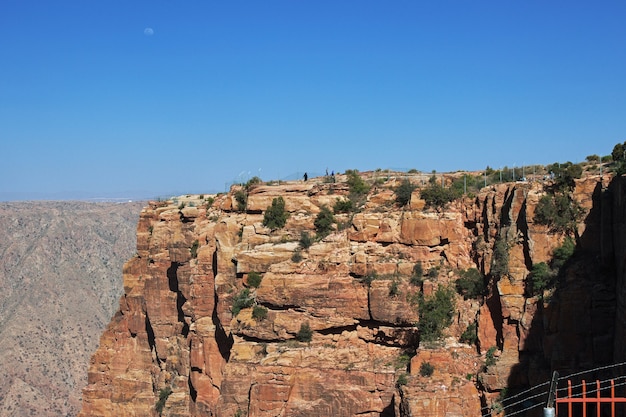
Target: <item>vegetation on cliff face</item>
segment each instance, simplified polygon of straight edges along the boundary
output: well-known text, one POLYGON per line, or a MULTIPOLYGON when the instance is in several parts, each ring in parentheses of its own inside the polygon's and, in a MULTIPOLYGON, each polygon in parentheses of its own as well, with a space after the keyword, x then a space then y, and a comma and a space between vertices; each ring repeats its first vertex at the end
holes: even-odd
POLYGON ((326 206, 322 206, 318 214, 315 219, 314 223, 315 229, 318 235, 322 237, 327 235, 333 230, 333 226, 335 222, 335 219, 330 209, 326 206))
POLYGON ((574 200, 569 192, 558 191, 558 192, 549 194, 542 196, 538 203, 535 213, 534 221, 539 224, 549 226, 553 232, 562 233, 572 235, 575 233, 577 225, 583 217, 585 212, 579 203, 574 200))
POLYGON ((455 304, 453 291, 449 288, 439 287, 433 296, 425 296, 421 294, 418 300, 419 314, 419 322, 418 326, 420 331, 420 338, 425 341, 434 341, 441 338, 445 328, 451 325, 455 309, 455 304))
POLYGON ((475 268, 470 268, 461 272, 460 276, 455 283, 457 291, 460 294, 466 299, 479 299, 485 295, 485 277, 475 268))
POLYGON ((490 272, 491 276, 498 278, 502 277, 508 274, 509 270, 509 246, 506 237, 505 233, 498 236, 495 242, 493 251, 492 264, 490 272))

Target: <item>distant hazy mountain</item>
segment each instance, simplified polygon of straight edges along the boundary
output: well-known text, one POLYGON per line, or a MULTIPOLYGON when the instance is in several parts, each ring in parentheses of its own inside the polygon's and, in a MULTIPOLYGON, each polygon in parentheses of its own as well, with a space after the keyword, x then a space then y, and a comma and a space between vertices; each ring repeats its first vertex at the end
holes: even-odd
POLYGON ((100 335, 117 308, 122 289, 122 265, 135 252, 138 215, 144 203, 22 202, 18 203, 0 203, 0 353, 0 368, 3 376, 0 380, 0 416, 57 416, 76 415, 80 407, 81 388, 85 387, 89 357, 97 347, 100 335))

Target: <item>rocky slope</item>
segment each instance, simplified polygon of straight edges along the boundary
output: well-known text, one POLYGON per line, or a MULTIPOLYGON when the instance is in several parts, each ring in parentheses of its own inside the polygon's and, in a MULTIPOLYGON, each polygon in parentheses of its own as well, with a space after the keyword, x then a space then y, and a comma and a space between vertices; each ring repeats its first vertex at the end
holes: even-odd
POLYGON ((0 366, 3 376, 0 380, 0 416, 45 416, 76 415, 80 409, 81 391, 87 382, 85 372, 90 357, 96 349, 99 336, 115 311, 122 291, 121 270, 123 263, 136 251, 136 226, 141 208, 146 203, 127 203, 123 204, 67 202, 22 202, 0 204, 0 303, 0 366))
MULTIPOLYGON (((579 252, 557 290, 530 297, 526 286, 532 264, 549 261, 564 237, 533 223, 535 206, 545 191, 542 182, 500 184, 483 188, 478 195, 454 202, 444 211, 425 210, 417 188, 408 207, 397 207, 393 190, 405 176, 364 176, 374 185, 358 213, 336 215, 338 229, 305 249, 298 249, 302 231, 314 234, 314 222, 321 208, 347 196, 350 189, 341 175, 334 184, 323 179, 278 185, 258 185, 247 190, 247 209, 239 213, 236 188, 208 203, 199 195, 168 202, 152 203, 142 211, 137 234, 137 254, 124 266, 124 291, 118 312, 110 323, 90 364, 88 384, 83 393, 82 416, 201 416, 454 416, 487 414, 505 387, 514 391, 548 380, 551 369, 572 370, 612 361, 616 316, 625 317, 615 298, 615 275, 611 269, 618 244, 611 225, 618 212, 620 183, 605 192, 609 180, 591 176, 577 182, 574 195, 589 214, 578 226, 579 252), (426 343, 419 332, 417 299, 454 284, 463 270, 474 267, 489 277, 486 297, 465 300, 457 294, 454 320, 439 343, 426 343), (285 227, 274 231, 263 226, 263 213, 277 196, 283 197, 289 216, 285 227), (497 279, 490 272, 498 239, 506 242, 508 272, 497 279), (458 343, 459 337, 472 322, 478 325, 477 344, 458 343), (420 286, 410 282, 417 263, 430 273, 420 286), (432 376, 421 371, 423 362, 433 367, 432 376), (257 289, 251 279, 257 273, 263 277, 257 289)), ((425 179, 413 174, 414 184, 423 184, 425 179)))

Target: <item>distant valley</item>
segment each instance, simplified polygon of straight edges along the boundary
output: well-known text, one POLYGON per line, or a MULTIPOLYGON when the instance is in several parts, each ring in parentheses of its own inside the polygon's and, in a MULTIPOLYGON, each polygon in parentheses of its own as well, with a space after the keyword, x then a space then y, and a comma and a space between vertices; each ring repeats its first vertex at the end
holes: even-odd
POLYGON ((3 353, 0 357, 0 367, 4 376, 0 381, 0 416, 75 416, 80 408, 81 389, 86 385, 88 361, 97 347, 100 335, 118 307, 119 298, 122 293, 122 265, 136 251, 136 227, 143 202, 121 203, 65 202, 28 202, 0 203, 0 287, 0 349, 3 353))

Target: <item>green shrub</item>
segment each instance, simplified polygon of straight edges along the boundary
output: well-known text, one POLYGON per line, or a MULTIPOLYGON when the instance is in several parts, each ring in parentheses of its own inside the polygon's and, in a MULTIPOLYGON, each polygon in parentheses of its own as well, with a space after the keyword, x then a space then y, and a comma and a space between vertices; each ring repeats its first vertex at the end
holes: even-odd
POLYGON ((619 175, 623 174, 626 169, 626 142, 622 143, 623 144, 617 143, 614 147, 611 156, 616 168, 616 174, 619 175))
POLYGON ((495 365, 496 361, 495 354, 496 349, 497 351, 497 346, 491 346, 486 353, 486 357, 485 366, 490 366, 495 365))
POLYGON ((492 258, 492 264, 491 268, 490 273, 493 277, 499 278, 508 274, 509 270, 509 252, 508 245, 504 236, 505 235, 499 235, 494 245, 494 250, 492 258))
POLYGON ((475 344, 478 338, 477 335, 477 327, 475 322, 471 323, 470 323, 461 335, 459 341, 462 343, 466 343, 471 345, 475 344))
POLYGON ((422 262, 418 261, 413 268, 413 273, 410 279, 410 283, 413 285, 417 286, 421 286, 423 282, 423 269, 422 262))
POLYGON ((181 210, 185 208, 185 202, 181 202, 179 206, 178 207, 179 210, 181 210))
POLYGON ((206 199, 206 203, 205 205, 206 209, 209 209, 214 203, 215 199, 213 197, 209 197, 206 199))
POLYGON ((193 259, 197 258, 197 251, 199 247, 199 242, 198 240, 194 240, 190 249, 191 256, 193 259))
POLYGON ((534 221, 539 224, 545 225, 550 227, 551 231, 569 234, 573 234, 576 229, 578 223, 582 218, 584 214, 584 210, 577 201, 573 200, 569 193, 559 192, 553 195, 548 194, 541 197, 535 210, 534 221))
POLYGON ((439 269, 435 267, 431 267, 433 268, 430 268, 427 274, 429 278, 434 280, 435 279, 437 278, 439 273, 439 269))
POLYGON ((233 300, 233 304, 231 310, 233 316, 236 316, 242 309, 251 307, 254 303, 254 298, 252 297, 248 288, 244 288, 233 300))
POLYGON ((395 189, 396 201, 400 206, 405 206, 410 202, 411 196, 413 192, 417 187, 411 183, 408 179, 404 179, 399 186, 395 189))
POLYGON ((419 371, 421 376, 426 377, 431 377, 434 371, 434 366, 428 362, 422 362, 420 366, 420 370, 419 371))
POLYGON ((299 248, 295 250, 294 251, 291 257, 291 261, 295 263, 302 261, 303 257, 300 249, 299 248))
POLYGON ((419 317, 419 321, 418 325, 421 339, 428 341, 434 341, 440 339, 443 334, 443 330, 451 324, 455 309, 454 294, 451 289, 444 287, 439 287, 435 293, 431 297, 426 297, 421 294, 418 299, 419 317))
POLYGON ((247 206, 247 195, 245 191, 241 190, 237 190, 235 193, 235 199, 237 203, 237 209, 240 213, 241 212, 245 211, 247 206))
POLYGON ((551 266, 554 270, 559 270, 567 261, 574 254, 576 246, 574 241, 571 237, 567 236, 564 240, 561 246, 555 248, 552 255, 551 266))
POLYGON ((483 275, 475 268, 470 268, 461 272, 460 279, 457 279, 455 285, 458 293, 464 297, 464 299, 474 299, 482 297, 485 292, 485 284, 483 275))
POLYGON ((245 190, 250 190, 254 186, 262 183, 262 179, 257 176, 253 176, 250 180, 248 180, 246 184, 243 186, 247 189, 245 190))
POLYGON ((321 207, 320 211, 314 220, 314 224, 317 234, 322 237, 328 235, 333 229, 333 225, 335 221, 333 214, 328 207, 324 205, 321 207))
POLYGON ((251 287, 258 288, 262 280, 262 275, 258 273, 253 271, 248 274, 247 280, 247 284, 251 287))
POLYGON ((398 356, 395 360, 393 364, 395 369, 404 369, 406 370, 411 360, 411 356, 408 352, 404 352, 398 356))
POLYGON ((308 323, 302 323, 299 330, 296 335, 296 339, 301 342, 310 342, 312 339, 313 332, 310 327, 308 323))
POLYGON ((398 377, 398 378, 396 382, 396 386, 398 387, 406 385, 408 382, 408 378, 406 373, 401 373, 398 377))
POLYGON ((301 234, 300 238, 299 243, 300 248, 307 250, 313 243, 313 240, 307 231, 302 231, 301 234))
POLYGON ((367 194, 369 190, 369 186, 360 176, 358 170, 346 170, 347 181, 349 188, 350 194, 357 196, 361 196, 367 194))
POLYGON ((280 228, 284 227, 289 216, 289 213, 285 209, 285 202, 283 197, 277 197, 272 200, 272 204, 268 208, 264 214, 264 224, 272 229, 280 228))
POLYGON ((359 278, 359 281, 365 284, 369 287, 374 280, 378 279, 378 275, 376 271, 370 271, 365 275, 359 278))
POLYGON ((430 183, 426 188, 421 189, 420 194, 421 198, 425 201, 426 207, 440 209, 444 208, 447 204, 461 196, 457 195, 453 189, 447 189, 436 183, 430 183))
POLYGON ((570 190, 575 186, 574 180, 580 178, 582 175, 582 166, 568 161, 564 163, 555 163, 546 167, 547 171, 551 172, 555 175, 554 186, 557 190, 563 191, 570 190))
POLYGON ((155 405, 155 410, 161 415, 168 397, 171 395, 172 391, 171 387, 168 386, 168 387, 161 389, 159 393, 159 399, 155 405))
POLYGON ((278 197, 273 199, 271 205, 266 210, 264 214, 263 225, 273 230, 279 229, 285 226, 288 214, 285 210, 285 202, 283 197, 278 197))
POLYGON ((537 295, 542 293, 545 289, 549 287, 553 277, 553 275, 549 267, 545 262, 540 262, 542 263, 533 264, 531 271, 528 278, 530 281, 530 291, 531 295, 537 295))
POLYGON ((267 317, 268 311, 268 309, 262 306, 256 305, 258 306, 254 306, 252 313, 252 317, 256 320, 263 320, 267 317))
POLYGON ((335 203, 333 206, 333 211, 335 214, 340 213, 348 213, 353 211, 354 209, 354 204, 352 200, 348 199, 341 199, 337 198, 335 203))
POLYGON ((398 281, 394 279, 391 282, 389 285, 389 296, 392 297, 396 297, 399 293, 399 285, 398 281))

